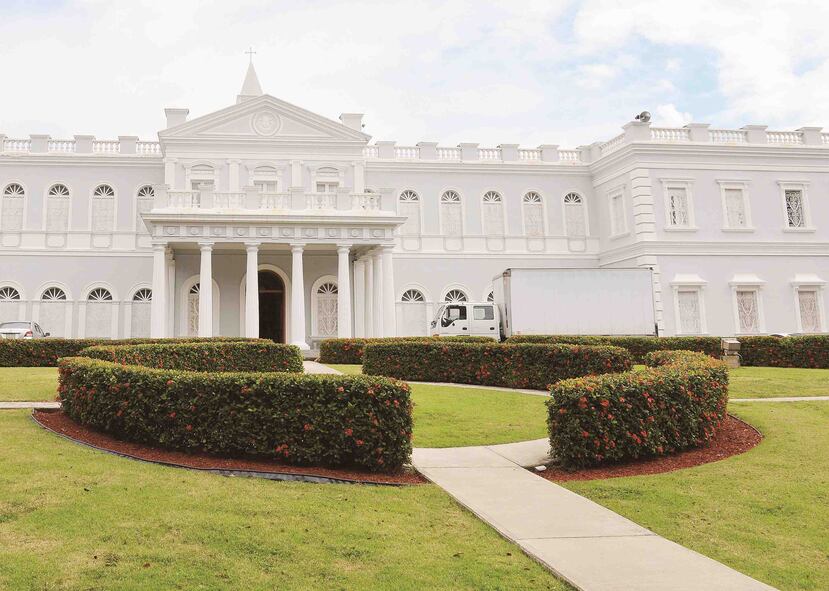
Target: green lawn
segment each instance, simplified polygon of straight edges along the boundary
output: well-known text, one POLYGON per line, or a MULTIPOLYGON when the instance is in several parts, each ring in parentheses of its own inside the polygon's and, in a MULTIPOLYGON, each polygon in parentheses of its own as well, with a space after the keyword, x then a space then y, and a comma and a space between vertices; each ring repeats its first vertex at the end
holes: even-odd
POLYGON ((762 367, 743 367, 730 371, 729 394, 731 398, 741 398, 752 397, 761 398, 785 396, 829 396, 829 369, 772 368, 762 367))
POLYGON ((612 479, 600 481, 564 483, 566 487, 590 498, 660 534, 783 590, 829 590, 829 429, 829 402, 804 403, 760 403, 735 405, 730 411, 758 428, 765 436, 764 442, 748 453, 722 461, 662 475, 612 479))
POLYGON ((55 399, 57 386, 57 369, 48 367, 42 368, 14 367, 9 368, 3 367, 0 371, 0 401, 50 401, 55 399))
POLYGON ((62 440, 36 426, 23 411, 1 411, 0 424, 0 589, 117 589, 121 590, 192 589, 570 589, 431 484, 405 488, 272 482, 259 479, 231 478, 142 463, 105 454, 62 440))

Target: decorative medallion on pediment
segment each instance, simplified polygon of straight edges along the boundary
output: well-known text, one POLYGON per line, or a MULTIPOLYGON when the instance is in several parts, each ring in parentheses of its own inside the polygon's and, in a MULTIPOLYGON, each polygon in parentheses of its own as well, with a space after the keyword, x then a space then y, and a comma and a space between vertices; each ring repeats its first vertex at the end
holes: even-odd
POLYGON ((236 236, 247 236, 249 233, 249 228, 247 227, 237 227, 236 226, 235 231, 236 236))
POLYGON ((282 237, 292 237, 296 234, 294 228, 290 227, 284 227, 280 229, 280 233, 282 237))
POLYGON ((202 234, 202 228, 198 226, 192 226, 188 227, 188 233, 192 236, 197 236, 202 234))
POLYGON ((361 228, 353 228, 349 229, 349 236, 352 238, 362 238, 363 236, 363 229, 361 228))
POLYGON ((264 237, 271 236, 273 230, 269 227, 260 227, 258 228, 257 229, 257 235, 261 237, 264 237))
POLYGON ((222 226, 211 227, 211 234, 214 236, 224 236, 226 232, 226 228, 222 226))
POLYGON ((308 238, 313 238, 317 237, 318 233, 318 229, 316 228, 305 228, 303 232, 303 235, 308 238))
POLYGON ((381 238, 385 237, 385 230, 381 229, 372 229, 371 232, 371 236, 375 238, 381 238))
POLYGON ((271 136, 278 132, 281 126, 281 120, 278 114, 270 110, 263 110, 254 114, 252 118, 252 126, 254 131, 261 136, 271 136))
POLYGON ((326 233, 327 237, 331 238, 335 238, 340 237, 340 229, 338 228, 327 228, 326 233))
POLYGON ((164 233, 167 235, 172 236, 177 235, 179 231, 179 227, 177 226, 165 226, 164 229, 164 233))

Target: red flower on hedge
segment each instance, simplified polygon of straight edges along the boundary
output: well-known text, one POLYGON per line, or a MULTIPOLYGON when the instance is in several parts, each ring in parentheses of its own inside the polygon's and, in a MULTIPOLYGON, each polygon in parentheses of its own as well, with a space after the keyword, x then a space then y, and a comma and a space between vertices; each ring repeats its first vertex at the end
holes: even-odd
POLYGON ((304 423, 304 429, 305 431, 309 431, 313 429, 313 426, 310 424, 306 423, 305 425, 304 423))
POLYGON ((353 430, 350 428, 346 428, 344 431, 345 435, 350 437, 351 436, 353 435, 353 430))

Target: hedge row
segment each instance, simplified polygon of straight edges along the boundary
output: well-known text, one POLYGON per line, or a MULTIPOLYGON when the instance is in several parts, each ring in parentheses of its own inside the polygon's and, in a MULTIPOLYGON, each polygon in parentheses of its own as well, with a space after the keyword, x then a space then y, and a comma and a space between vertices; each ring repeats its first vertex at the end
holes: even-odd
POLYGON ((565 466, 580 467, 661 455, 704 444, 712 438, 718 426, 726 417, 728 370, 724 363, 703 354, 684 351, 661 351, 648 354, 645 360, 650 367, 644 370, 561 381, 551 387, 552 398, 548 402, 548 425, 553 453, 565 466))
POLYGON ((534 343, 557 344, 608 345, 622 347, 628 350, 633 357, 635 363, 643 363, 647 354, 654 351, 671 350, 684 350, 700 352, 718 358, 721 354, 720 337, 697 336, 663 337, 631 336, 582 336, 560 335, 517 335, 508 338, 507 343, 534 343))
POLYGON ((805 335, 786 337, 751 336, 737 337, 741 344, 741 364, 748 366, 788 367, 813 368, 829 368, 829 335, 805 335))
POLYGON ((59 390, 64 412, 74 420, 122 439, 186 451, 201 451, 221 455, 271 457, 285 462, 303 465, 354 466, 375 471, 393 471, 399 469, 410 457, 412 426, 410 392, 407 384, 381 378, 302 375, 290 373, 202 373, 129 366, 83 357, 61 358, 59 390))
POLYGON ((437 342, 408 342, 368 344, 363 359, 363 374, 379 375, 414 381, 462 383, 517 388, 545 389, 559 380, 586 375, 626 371, 631 368, 631 355, 620 347, 598 346, 519 344, 437 342))
POLYGON ((299 348, 293 345, 279 344, 261 341, 251 342, 216 342, 99 346, 87 348, 81 352, 80 356, 114 362, 123 365, 136 365, 161 369, 172 369, 203 372, 253 372, 303 372, 303 361, 299 348))
POLYGON ((376 343, 419 342, 425 342, 444 341, 490 343, 495 342, 492 338, 483 336, 452 336, 442 337, 415 336, 409 337, 365 338, 344 338, 323 340, 320 345, 320 362, 335 364, 362 364, 364 352, 366 345, 376 343))
MULTIPOLYGON (((171 343, 202 342, 206 341, 215 342, 231 342, 257 340, 238 337, 214 337, 208 338, 123 339, 119 340, 93 338, 87 339, 64 339, 54 338, 32 339, 6 339, 0 340, 0 367, 52 367, 57 365, 57 360, 62 357, 74 356, 84 349, 92 346, 105 345, 171 343)), ((266 342, 272 342, 267 339, 257 339, 266 342)))

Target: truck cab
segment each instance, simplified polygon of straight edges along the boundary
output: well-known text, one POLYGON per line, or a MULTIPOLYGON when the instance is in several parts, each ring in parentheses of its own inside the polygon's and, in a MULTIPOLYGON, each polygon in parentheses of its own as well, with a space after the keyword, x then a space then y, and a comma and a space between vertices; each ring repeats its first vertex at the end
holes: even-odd
POLYGON ((496 340, 500 340, 500 316, 497 306, 492 302, 475 303, 471 302, 444 303, 438 308, 431 324, 433 336, 464 336, 469 335, 490 337, 496 340))

